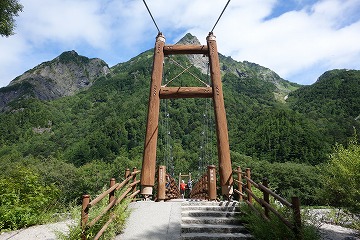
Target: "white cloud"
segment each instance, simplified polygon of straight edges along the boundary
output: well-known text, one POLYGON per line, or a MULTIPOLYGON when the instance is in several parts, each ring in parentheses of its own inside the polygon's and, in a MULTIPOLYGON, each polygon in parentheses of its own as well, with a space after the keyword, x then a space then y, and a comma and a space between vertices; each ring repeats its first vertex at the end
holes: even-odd
MULTIPOLYGON (((217 37, 219 51, 240 61, 246 60, 260 64, 273 70, 288 80, 303 83, 312 83, 324 71, 335 68, 360 68, 360 0, 244 0, 240 1, 231 1, 214 32, 217 37)), ((85 56, 102 58, 111 65, 124 61, 153 46, 157 31, 141 0, 50 0, 46 1, 36 0, 23 0, 24 11, 17 20, 17 35, 0 39, 0 86, 7 85, 11 79, 40 63, 51 59, 66 50, 74 49, 85 56)), ((180 39, 186 32, 190 32, 198 37, 201 42, 205 44, 205 38, 215 23, 227 0, 210 1, 206 0, 161 0, 151 1, 147 0, 148 5, 158 25, 167 38, 167 43, 171 44, 180 39)))

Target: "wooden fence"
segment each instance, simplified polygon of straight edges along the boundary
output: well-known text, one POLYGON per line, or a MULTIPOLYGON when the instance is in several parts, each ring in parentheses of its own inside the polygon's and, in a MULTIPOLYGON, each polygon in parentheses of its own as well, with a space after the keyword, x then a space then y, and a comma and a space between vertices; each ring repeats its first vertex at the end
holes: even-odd
MULTIPOLYGON (((82 234, 82 239, 85 240, 87 239, 86 232, 92 227, 111 209, 123 201, 125 198, 132 199, 141 191, 137 189, 137 185, 141 181, 136 179, 136 175, 141 172, 135 168, 134 168, 132 172, 128 169, 125 172, 125 180, 120 183, 116 183, 115 177, 110 180, 110 188, 105 191, 97 197, 90 202, 90 195, 83 195, 82 202, 81 220, 82 234), (108 204, 101 212, 98 216, 92 216, 92 220, 89 222, 90 209, 107 196, 109 196, 108 204), (123 192, 118 198, 115 194, 117 190, 123 192)), ((109 219, 103 226, 96 235, 93 239, 99 239, 105 231, 111 222, 116 218, 116 214, 113 212, 109 219)))
POLYGON ((206 173, 200 178, 198 182, 196 182, 190 194, 190 198, 195 199, 201 199, 208 200, 212 201, 217 199, 216 178, 216 169, 214 165, 211 165, 207 167, 207 173, 206 173))
POLYGON ((238 186, 238 188, 233 191, 239 194, 239 201, 244 201, 256 212, 263 217, 263 219, 268 221, 270 217, 269 213, 270 211, 275 215, 291 230, 295 233, 297 239, 301 239, 301 226, 300 203, 298 197, 292 197, 292 202, 290 203, 285 199, 281 197, 269 189, 267 179, 263 180, 262 184, 254 182, 251 178, 251 172, 250 168, 246 168, 246 172, 242 172, 240 166, 232 172, 237 175, 234 179, 238 186), (294 221, 290 221, 278 212, 275 208, 271 206, 270 201, 270 196, 282 203, 285 206, 292 210, 293 214, 294 221), (258 198, 252 191, 252 185, 258 189, 263 192, 263 198, 258 198), (253 203, 253 199, 257 202, 264 208, 264 212, 260 212, 254 207, 253 203), (245 180, 245 183, 242 181, 245 180))

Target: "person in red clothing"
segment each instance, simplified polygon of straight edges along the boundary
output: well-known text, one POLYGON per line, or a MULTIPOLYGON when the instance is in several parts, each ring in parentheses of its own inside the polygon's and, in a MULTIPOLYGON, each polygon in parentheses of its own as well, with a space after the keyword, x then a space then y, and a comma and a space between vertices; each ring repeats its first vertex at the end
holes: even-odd
POLYGON ((182 182, 180 184, 180 192, 183 199, 184 197, 186 187, 186 185, 183 179, 182 182))

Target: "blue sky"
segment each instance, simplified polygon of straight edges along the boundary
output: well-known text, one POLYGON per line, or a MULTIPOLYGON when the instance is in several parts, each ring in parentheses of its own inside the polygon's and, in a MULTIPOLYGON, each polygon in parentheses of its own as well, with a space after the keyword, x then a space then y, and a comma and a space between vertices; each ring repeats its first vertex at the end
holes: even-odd
MULTIPOLYGON (((251 61, 271 69, 285 79, 302 84, 312 84, 325 71, 338 68, 360 69, 360 0, 232 0, 215 30, 219 52, 238 61, 251 61)), ((111 66, 126 61, 144 51, 153 47, 157 31, 141 0, 20 0, 25 9, 16 20, 16 34, 7 38, 0 38, 0 87, 6 86, 17 76, 43 62, 53 59, 64 51, 73 50, 84 56, 101 58, 111 66)), ((173 44, 188 32, 196 35, 203 44, 227 0, 146 0, 160 29, 165 34, 167 44, 173 44)))

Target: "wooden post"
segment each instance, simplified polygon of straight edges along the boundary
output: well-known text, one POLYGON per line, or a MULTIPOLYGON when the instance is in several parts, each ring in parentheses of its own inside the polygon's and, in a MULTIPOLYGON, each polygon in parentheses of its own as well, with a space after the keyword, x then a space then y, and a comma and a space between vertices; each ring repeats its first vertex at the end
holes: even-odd
POLYGON ((130 175, 130 170, 128 167, 125 171, 125 179, 129 177, 130 175))
MULTIPOLYGON (((109 203, 113 201, 115 197, 115 188, 113 191, 109 193, 109 203)), ((111 178, 110 181, 110 188, 114 186, 116 182, 116 179, 115 178, 111 178)))
POLYGON ((242 192, 243 194, 242 187, 242 174, 241 169, 238 165, 237 169, 237 173, 238 183, 239 181, 238 186, 238 191, 240 192, 239 197, 239 201, 242 201, 243 199, 242 192))
POLYGON ((90 195, 83 195, 82 198, 82 203, 81 220, 81 225, 82 231, 81 238, 82 240, 86 240, 86 231, 85 233, 87 223, 88 221, 88 216, 89 210, 88 205, 90 201, 90 195))
POLYGON ((141 173, 141 183, 142 187, 141 192, 144 196, 152 195, 152 192, 155 180, 156 162, 156 152, 158 133, 158 125, 159 117, 160 101, 159 94, 162 80, 163 68, 164 54, 163 50, 165 43, 165 39, 161 32, 156 36, 156 41, 154 51, 153 65, 149 97, 147 121, 146 133, 144 145, 143 159, 141 173))
MULTIPOLYGON (((269 197, 269 193, 265 191, 263 191, 263 198, 266 203, 270 204, 269 197)), ((265 215, 265 216, 269 218, 269 209, 264 205, 263 204, 265 215)), ((268 188, 268 182, 267 178, 264 178, 262 182, 263 186, 267 188, 268 188)))
POLYGON ((213 92, 213 102, 215 115, 216 127, 217 138, 218 154, 219 165, 220 181, 222 192, 222 194, 228 197, 233 194, 233 188, 232 190, 233 183, 229 144, 227 123, 221 79, 219 58, 217 49, 216 38, 211 32, 207 37, 207 42, 209 53, 209 59, 213 92))
POLYGON ((216 200, 216 170, 214 165, 210 165, 209 167, 208 165, 208 184, 207 182, 208 188, 208 197, 210 201, 216 200))
POLYGON ((165 195, 166 186, 165 188, 166 180, 166 166, 159 166, 158 171, 158 186, 157 197, 158 201, 164 201, 165 199, 166 193, 165 195))
POLYGON ((292 197, 292 205, 294 217, 295 224, 294 229, 295 234, 297 239, 302 239, 301 228, 302 227, 301 220, 300 205, 300 201, 298 197, 292 197))
MULTIPOLYGON (((250 180, 251 178, 251 172, 250 168, 246 168, 246 175, 250 180)), ((247 182, 247 189, 251 191, 251 183, 248 179, 247 182)), ((247 194, 248 201, 251 203, 252 203, 252 196, 249 194, 247 194)))
MULTIPOLYGON (((137 180, 137 176, 135 173, 133 177, 133 182, 136 182, 137 180)), ((133 192, 132 190, 133 193, 136 192, 136 188, 137 188, 135 184, 133 187, 133 192)), ((137 169, 136 167, 133 167, 133 171, 134 173, 138 170, 137 169)), ((132 201, 135 201, 135 197, 134 200, 132 201)))

